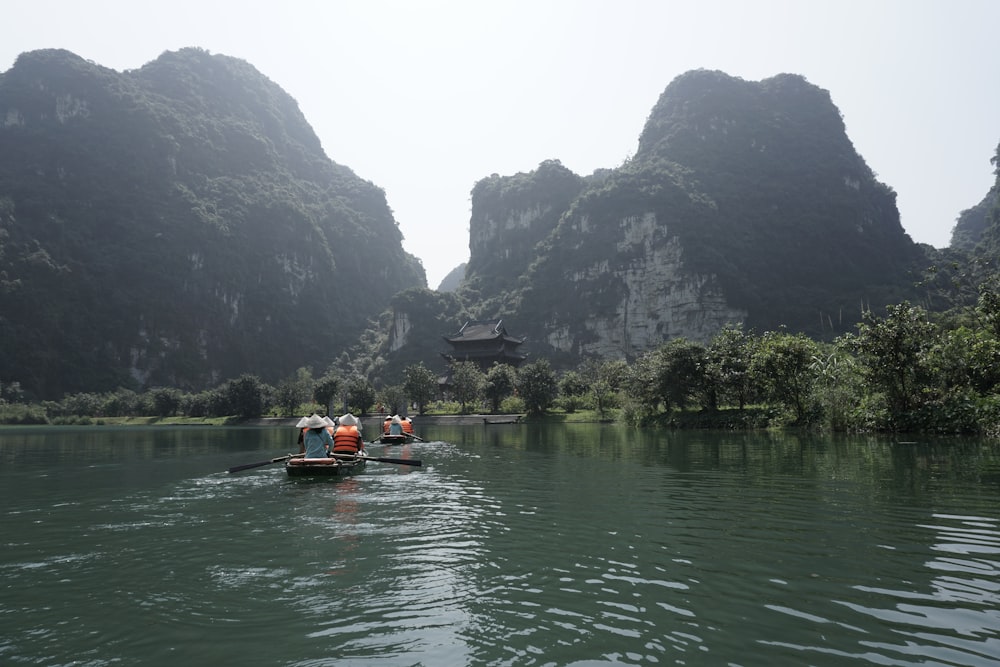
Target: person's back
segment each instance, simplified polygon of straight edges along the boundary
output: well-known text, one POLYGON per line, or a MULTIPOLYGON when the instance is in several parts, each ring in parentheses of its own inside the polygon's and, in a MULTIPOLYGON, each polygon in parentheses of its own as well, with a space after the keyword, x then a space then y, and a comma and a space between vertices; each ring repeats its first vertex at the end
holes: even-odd
POLYGON ((391 422, 389 428, 389 435, 403 435, 403 428, 402 423, 400 417, 397 415, 392 417, 391 422))
POLYGON ((333 452, 341 454, 354 454, 360 451, 363 447, 363 440, 358 425, 357 419, 349 413, 339 418, 339 424, 334 434, 333 441, 333 452))
POLYGON ((308 429, 305 433, 303 438, 303 442, 306 458, 325 458, 329 456, 329 450, 334 444, 330 435, 326 429, 327 425, 326 421, 321 417, 315 414, 305 421, 304 427, 308 429))
POLYGON ((329 434, 323 426, 319 428, 309 429, 304 438, 305 452, 305 458, 328 458, 329 447, 332 443, 329 434))

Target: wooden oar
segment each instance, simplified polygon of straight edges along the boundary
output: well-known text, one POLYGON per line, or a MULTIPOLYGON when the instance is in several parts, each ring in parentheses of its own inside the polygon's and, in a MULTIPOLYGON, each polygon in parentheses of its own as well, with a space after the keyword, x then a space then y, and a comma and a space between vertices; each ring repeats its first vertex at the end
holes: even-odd
POLYGON ((426 440, 415 434, 411 433, 407 435, 409 435, 415 439, 421 442, 427 442, 426 440))
POLYGON ((292 458, 304 457, 304 454, 296 454, 294 455, 287 455, 264 461, 236 466, 228 469, 228 473, 232 473, 268 465, 275 463, 286 461, 292 458))
POLYGON ((374 461, 379 462, 415 466, 422 466, 422 461, 415 459, 402 459, 379 457, 360 456, 352 454, 339 454, 333 453, 330 457, 342 459, 374 461))

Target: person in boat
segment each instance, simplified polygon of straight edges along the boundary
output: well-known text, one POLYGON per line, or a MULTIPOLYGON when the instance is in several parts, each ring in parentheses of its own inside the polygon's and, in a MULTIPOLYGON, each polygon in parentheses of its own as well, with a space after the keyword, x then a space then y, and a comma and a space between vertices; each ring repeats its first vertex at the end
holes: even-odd
POLYGON ((388 432, 389 435, 403 435, 403 429, 402 420, 399 415, 394 415, 390 418, 390 422, 388 432))
POLYGON ((295 426, 298 432, 297 443, 299 447, 299 453, 304 455, 305 449, 304 438, 305 434, 309 429, 304 426, 309 417, 302 417, 295 426))
POLYGON ((402 418, 401 423, 403 433, 409 435, 413 435, 414 431, 411 417, 405 417, 407 418, 402 418))
POLYGON ((363 449, 363 440, 357 419, 352 413, 348 413, 338 418, 338 424, 333 437, 333 452, 339 454, 356 454, 363 449))
POLYGON ((392 421, 394 417, 393 415, 387 415, 383 423, 383 434, 390 434, 392 421))
POLYGON ((304 434, 303 439, 305 458, 328 458, 330 450, 334 445, 334 442, 327 430, 328 425, 326 419, 315 413, 303 421, 303 426, 306 430, 304 434))

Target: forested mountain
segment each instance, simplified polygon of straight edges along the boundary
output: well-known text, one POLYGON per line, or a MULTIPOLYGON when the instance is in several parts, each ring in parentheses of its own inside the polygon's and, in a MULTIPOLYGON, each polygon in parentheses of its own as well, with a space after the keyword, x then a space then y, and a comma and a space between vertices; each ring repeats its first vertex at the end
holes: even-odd
POLYGON ((294 100, 245 61, 194 49, 166 53, 140 69, 119 73, 57 49, 24 53, 0 79, 0 381, 19 381, 30 395, 47 399, 67 392, 163 385, 195 390, 247 372, 272 382, 304 364, 323 370, 339 352, 357 340, 369 318, 382 312, 395 292, 427 283, 422 265, 402 250, 402 237, 381 189, 330 160, 294 100))
POLYGON ((766 331, 780 327, 828 338, 855 327, 864 308, 878 308, 910 296, 927 256, 901 228, 893 190, 877 180, 846 135, 844 123, 828 92, 795 75, 784 74, 753 83, 716 71, 687 72, 670 83, 649 116, 634 157, 627 164, 582 179, 552 160, 531 173, 482 179, 472 191, 471 250, 467 278, 459 292, 477 318, 506 316, 509 330, 528 337, 533 352, 570 363, 588 355, 629 358, 678 336, 705 341, 728 322, 766 331))
MULTIPOLYGON (((863 311, 910 298, 932 252, 913 243, 901 227, 893 190, 879 181, 855 150, 830 94, 796 75, 782 74, 756 83, 702 69, 672 80, 650 112, 634 157, 621 166, 579 176, 552 158, 528 173, 485 177, 473 187, 469 262, 441 283, 444 294, 429 291, 420 261, 406 253, 383 190, 329 159, 294 100, 245 61, 194 49, 166 53, 138 70, 118 73, 59 50, 27 52, 0 79, 0 382, 19 381, 32 397, 54 398, 68 392, 165 385, 193 391, 248 372, 272 383, 306 365, 321 373, 334 359, 350 357, 353 369, 382 384, 398 382, 405 365, 419 361, 442 372, 443 337, 470 319, 502 318, 510 334, 528 338, 523 351, 566 368, 589 356, 631 359, 677 336, 704 342, 730 322, 761 331, 783 327, 825 339, 853 329, 863 311)), ((956 239, 980 249, 997 245, 995 198, 989 196, 956 227, 956 239)))
POLYGON ((978 204, 961 212, 952 231, 950 247, 957 250, 974 252, 994 258, 1000 257, 1000 195, 1000 146, 999 144, 991 161, 995 168, 996 181, 978 204))
POLYGON ((440 292, 451 292, 456 290, 459 286, 464 278, 467 265, 465 262, 450 271, 441 281, 436 290, 440 292))

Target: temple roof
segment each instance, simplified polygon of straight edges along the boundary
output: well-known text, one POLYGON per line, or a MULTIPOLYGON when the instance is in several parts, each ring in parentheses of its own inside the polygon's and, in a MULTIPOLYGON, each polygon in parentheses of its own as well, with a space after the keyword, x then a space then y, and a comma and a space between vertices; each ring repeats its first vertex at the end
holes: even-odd
POLYGON ((484 321, 467 321, 458 332, 450 336, 444 336, 445 340, 454 343, 487 341, 492 340, 499 340, 516 345, 523 343, 524 339, 511 336, 505 330, 502 319, 484 321))

